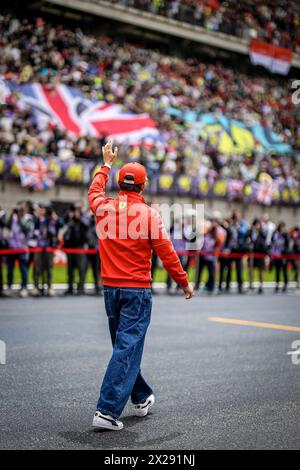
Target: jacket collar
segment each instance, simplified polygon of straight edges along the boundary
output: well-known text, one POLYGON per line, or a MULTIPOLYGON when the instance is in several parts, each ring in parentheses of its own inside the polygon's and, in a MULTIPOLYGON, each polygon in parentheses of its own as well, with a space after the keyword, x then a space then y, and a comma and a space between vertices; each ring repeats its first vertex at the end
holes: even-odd
POLYGON ((126 197, 128 200, 129 201, 133 201, 138 202, 145 203, 145 200, 141 194, 131 191, 120 190, 118 194, 118 198, 122 198, 126 197))

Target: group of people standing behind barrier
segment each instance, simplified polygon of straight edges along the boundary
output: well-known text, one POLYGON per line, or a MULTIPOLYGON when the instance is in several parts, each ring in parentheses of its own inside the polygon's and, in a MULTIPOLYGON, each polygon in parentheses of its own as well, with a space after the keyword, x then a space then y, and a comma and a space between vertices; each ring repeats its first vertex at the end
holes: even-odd
MULTIPOLYGON (((13 291, 15 268, 19 267, 21 278, 21 287, 18 294, 22 297, 28 297, 29 269, 32 265, 32 287, 30 294, 34 296, 46 295, 53 296, 54 292, 52 285, 54 249, 59 246, 65 248, 67 259, 67 267, 65 279, 59 279, 59 283, 67 280, 68 287, 65 294, 84 294, 86 277, 90 266, 92 272, 95 294, 101 294, 100 263, 98 252, 98 241, 94 217, 90 211, 85 211, 81 202, 71 205, 60 217, 50 205, 32 203, 31 201, 22 201, 14 209, 7 213, 0 208, 0 296, 11 296, 13 291)), ((239 211, 234 211, 230 217, 224 219, 218 213, 206 220, 203 235, 203 243, 201 249, 194 251, 188 251, 186 242, 192 240, 185 235, 193 229, 193 219, 184 220, 182 228, 182 237, 174 237, 171 226, 170 235, 185 270, 195 268, 195 291, 200 289, 204 271, 208 272, 205 282, 204 290, 210 295, 217 290, 221 293, 230 291, 234 278, 236 278, 239 294, 244 292, 245 271, 247 267, 249 290, 254 288, 255 271, 257 271, 259 284, 258 293, 262 294, 266 269, 275 271, 275 292, 287 290, 289 280, 294 280, 300 289, 300 223, 288 228, 284 222, 274 224, 266 213, 262 218, 255 218, 251 224, 243 220, 239 211)), ((159 261, 154 253, 152 261, 152 278, 159 267, 159 261)), ((167 277, 166 284, 168 294, 173 292, 171 279, 167 277)))
MULTIPOLYGON (((244 293, 245 267, 248 271, 248 283, 249 290, 254 290, 255 270, 258 274, 258 293, 262 295, 266 270, 275 271, 275 293, 279 292, 281 287, 283 293, 287 291, 289 281, 288 266, 292 268, 292 277, 298 289, 300 288, 300 223, 289 229, 284 222, 273 223, 267 213, 260 218, 255 218, 251 224, 243 220, 239 211, 234 211, 230 217, 223 219, 219 213, 208 219, 204 226, 202 247, 195 253, 187 248, 192 239, 188 236, 189 230, 193 231, 193 219, 185 220, 182 232, 182 237, 173 239, 174 246, 180 257, 183 266, 187 271, 194 263, 195 267, 195 276, 194 280, 195 290, 199 290, 205 268, 208 272, 204 288, 208 295, 214 293, 217 287, 219 293, 229 293, 231 288, 234 274, 236 278, 238 293, 244 293)), ((158 263, 157 257, 153 255, 152 276, 154 276, 158 263)), ((167 291, 171 292, 172 284, 171 279, 167 278, 167 291)))
POLYGON ((21 288, 18 294, 22 297, 27 297, 29 293, 28 288, 28 275, 30 266, 33 265, 33 287, 30 293, 34 296, 46 295, 53 296, 54 292, 52 285, 54 254, 54 249, 61 245, 67 252, 67 280, 68 286, 66 294, 83 294, 86 276, 89 266, 92 270, 96 295, 100 292, 100 263, 98 253, 92 250, 98 249, 98 242, 94 218, 90 211, 84 211, 81 202, 75 203, 65 212, 63 216, 59 217, 51 205, 39 204, 34 204, 30 201, 21 202, 8 214, 0 209, 0 296, 4 295, 9 297, 13 294, 12 290, 16 265, 18 264, 21 276, 21 288), (75 291, 74 286, 76 271, 78 280, 75 291), (4 267, 6 263, 6 279, 4 279, 4 267))

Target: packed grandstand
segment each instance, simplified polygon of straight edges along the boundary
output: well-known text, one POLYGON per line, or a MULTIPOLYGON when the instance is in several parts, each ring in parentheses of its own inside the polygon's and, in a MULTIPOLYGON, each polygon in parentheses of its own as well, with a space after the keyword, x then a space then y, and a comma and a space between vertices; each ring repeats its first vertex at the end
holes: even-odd
MULTIPOLYGON (((39 16, 31 18, 6 15, 0 17, 0 38, 1 43, 0 72, 6 91, 6 105, 0 107, 0 128, 1 148, 0 173, 4 179, 20 178, 23 185, 40 190, 59 182, 87 183, 101 157, 101 145, 107 137, 111 136, 122 142, 120 155, 122 159, 140 161, 146 165, 152 192, 190 194, 199 197, 213 196, 243 199, 268 204, 279 202, 296 203, 300 202, 300 118, 299 107, 291 101, 291 80, 260 72, 243 73, 224 61, 210 62, 194 57, 180 58, 164 54, 155 49, 105 35, 86 35, 80 28, 69 29, 56 23, 50 23, 39 16), (34 158, 41 161, 42 181, 27 177, 26 168, 33 172, 34 158), (57 115, 67 106, 72 107, 67 118, 57 115), (45 157, 49 159, 49 165, 45 168, 45 157)), ((260 38, 262 30, 269 31, 270 37, 284 46, 287 40, 297 49, 299 34, 297 10, 285 12, 284 21, 280 5, 273 11, 271 23, 277 26, 273 29, 263 22, 274 2, 255 3, 257 15, 253 12, 253 2, 243 2, 250 12, 246 16, 260 38), (282 25, 286 21, 294 25, 286 33, 282 25)), ((154 2, 123 2, 169 14, 177 9, 187 8, 201 12, 201 18, 211 12, 210 19, 221 17, 219 25, 222 30, 232 8, 231 2, 154 2)), ((230 32, 239 35, 238 31, 230 32)))
MULTIPOLYGON (((159 42, 150 35, 123 30, 119 24, 103 20, 99 29, 95 18, 89 17, 91 28, 79 16, 75 22, 58 18, 51 11, 9 8, 0 18, 0 175, 3 191, 14 179, 32 192, 0 209, 0 294, 12 295, 16 260, 20 270, 21 296, 28 296, 28 282, 33 281, 32 295, 53 294, 52 283, 60 282, 61 264, 68 267, 62 278, 68 281, 66 294, 84 293, 86 278, 93 279, 96 293, 101 291, 94 219, 78 194, 71 200, 60 201, 64 206, 40 202, 34 191, 43 191, 61 184, 87 186, 102 161, 102 145, 110 137, 120 146, 119 157, 111 172, 108 189, 118 190, 118 167, 128 161, 138 161, 146 166, 149 179, 147 200, 157 193, 173 197, 187 195, 202 200, 208 197, 264 204, 300 204, 300 117, 298 101, 292 99, 294 79, 299 78, 299 70, 293 67, 286 78, 252 64, 248 57, 219 53, 209 46, 187 49, 183 41, 181 55, 172 48, 172 41, 159 42), (79 275, 77 290, 73 289, 76 270, 79 275)), ((229 291, 235 278, 242 294, 246 279, 250 290, 258 280, 258 292, 262 293, 264 279, 275 281, 274 288, 277 293, 282 280, 285 292, 292 279, 300 286, 300 230, 298 220, 289 219, 286 223, 271 219, 267 211, 261 218, 254 213, 246 221, 241 213, 230 208, 227 215, 211 211, 205 223, 204 247, 191 254, 185 247, 185 238, 173 241, 186 270, 192 273, 196 288, 200 287, 204 267, 209 271, 205 289, 208 293, 229 291)), ((124 7, 137 8, 180 21, 189 22, 211 31, 220 32, 245 39, 256 39, 299 52, 299 10, 296 1, 283 8, 281 0, 243 1, 239 8, 230 0, 150 1, 133 0, 114 2, 124 7)), ((166 280, 154 254, 152 266, 155 280, 166 280)), ((171 281, 167 278, 167 289, 171 292, 171 281)), ((192 221, 184 221, 184 231, 192 221)))
POLYGON ((117 0, 111 0, 111 2, 145 10, 157 14, 203 27, 210 31, 220 32, 243 38, 255 38, 284 47, 291 48, 296 52, 300 52, 300 6, 297 0, 286 2, 282 0, 244 0, 238 3, 234 0, 117 0))

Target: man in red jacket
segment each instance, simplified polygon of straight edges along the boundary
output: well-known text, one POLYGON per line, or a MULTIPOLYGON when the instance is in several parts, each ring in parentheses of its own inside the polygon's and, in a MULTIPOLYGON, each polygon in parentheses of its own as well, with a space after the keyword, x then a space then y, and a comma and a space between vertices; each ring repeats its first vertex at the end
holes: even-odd
POLYGON ((154 396, 151 388, 142 377, 140 367, 146 332, 150 322, 152 302, 150 283, 151 279, 151 257, 153 249, 161 259, 164 267, 177 284, 181 286, 187 299, 193 298, 193 289, 168 236, 158 212, 147 205, 141 195, 147 178, 145 167, 137 163, 129 163, 123 166, 119 173, 119 180, 120 191, 116 199, 105 197, 105 189, 111 167, 118 153, 117 147, 112 151, 112 144, 110 140, 103 149, 104 164, 96 174, 89 189, 88 196, 91 209, 96 216, 97 233, 99 238, 99 249, 101 260, 101 273, 103 280, 105 305, 113 348, 113 352, 101 388, 93 423, 93 427, 115 430, 123 430, 123 423, 118 420, 130 396, 133 404, 136 416, 146 416, 150 407, 154 404, 154 396))

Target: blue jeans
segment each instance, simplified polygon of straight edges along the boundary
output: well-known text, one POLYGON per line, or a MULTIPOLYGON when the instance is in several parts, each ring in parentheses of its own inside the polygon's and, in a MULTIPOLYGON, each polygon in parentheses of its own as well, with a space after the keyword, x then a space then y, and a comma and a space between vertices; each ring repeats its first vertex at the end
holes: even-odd
POLYGON ((133 403, 136 404, 143 402, 153 393, 151 388, 146 382, 141 374, 140 368, 146 332, 151 319, 152 299, 151 289, 145 288, 124 288, 104 286, 104 294, 105 306, 108 318, 111 338, 113 346, 113 353, 106 371, 100 392, 100 396, 97 405, 97 410, 105 414, 110 415, 116 419, 120 416, 130 396, 133 403))

